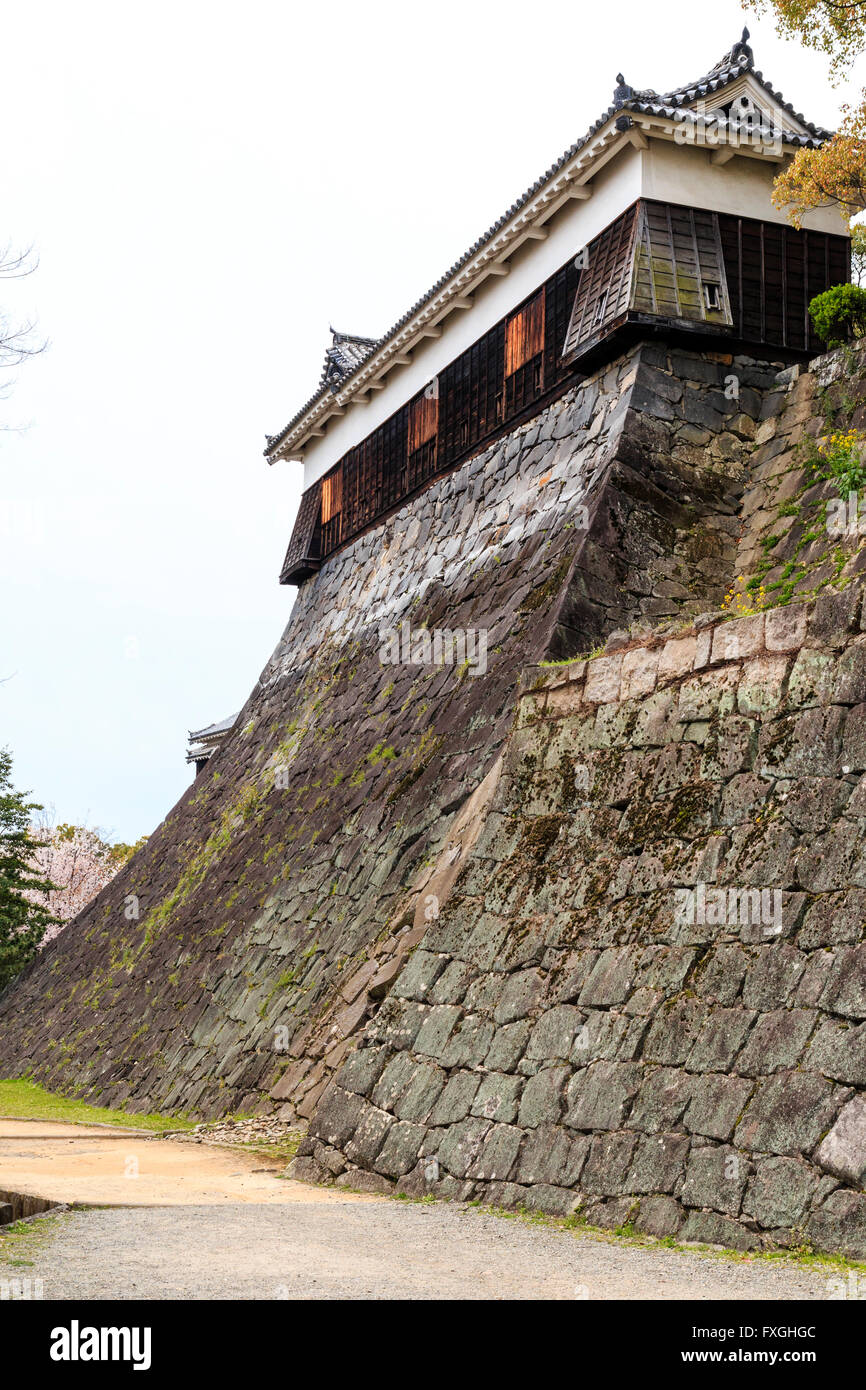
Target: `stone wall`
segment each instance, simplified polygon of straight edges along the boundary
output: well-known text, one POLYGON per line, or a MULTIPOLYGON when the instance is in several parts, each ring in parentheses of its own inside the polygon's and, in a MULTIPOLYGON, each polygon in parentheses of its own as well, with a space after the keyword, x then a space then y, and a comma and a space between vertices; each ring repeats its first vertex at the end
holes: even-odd
POLYGON ((637 348, 570 391, 531 421, 440 480, 334 557, 301 588, 288 627, 228 741, 131 863, 0 999, 0 1068, 8 1075, 30 1072, 48 1084, 108 1104, 211 1115, 252 1109, 308 1119, 359 1032, 376 1013, 424 928, 424 892, 435 880, 443 900, 480 827, 479 788, 487 788, 511 727, 519 672, 542 657, 591 650, 614 629, 675 623, 719 601, 736 563, 738 516, 752 441, 779 366, 653 345, 637 348), (382 665, 380 630, 406 622, 417 629, 484 630, 488 667, 482 676, 461 665, 382 665), (733 374, 738 395, 724 394, 733 374))
POLYGON ((846 591, 734 621, 707 620, 666 639, 620 643, 600 658, 529 672, 492 806, 456 887, 318 1107, 293 1170, 299 1176, 370 1188, 443 1195, 566 1214, 578 1211, 592 1224, 748 1249, 801 1244, 866 1257, 866 629, 862 589, 852 584, 846 591))

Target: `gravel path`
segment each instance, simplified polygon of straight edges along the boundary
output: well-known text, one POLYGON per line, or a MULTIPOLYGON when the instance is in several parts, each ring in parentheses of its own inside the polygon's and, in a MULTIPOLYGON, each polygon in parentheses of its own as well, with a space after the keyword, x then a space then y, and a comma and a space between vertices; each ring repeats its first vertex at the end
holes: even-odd
POLYGON ((42 1278, 45 1299, 520 1299, 826 1299, 833 1270, 803 1270, 789 1264, 744 1263, 661 1247, 643 1248, 448 1204, 404 1204, 385 1199, 363 1202, 336 1199, 329 1202, 298 1201, 286 1206, 253 1204, 75 1211, 42 1223, 50 1233, 35 1251, 31 1267, 0 1266, 0 1278, 42 1278))

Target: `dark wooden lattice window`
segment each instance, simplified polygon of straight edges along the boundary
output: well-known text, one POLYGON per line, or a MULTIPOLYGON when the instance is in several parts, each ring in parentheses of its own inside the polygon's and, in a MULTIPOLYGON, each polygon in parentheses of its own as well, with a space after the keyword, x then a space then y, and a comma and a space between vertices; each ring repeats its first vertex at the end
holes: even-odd
POLYGON ((807 310, 811 298, 836 284, 847 282, 850 273, 849 244, 844 236, 814 231, 798 230, 782 224, 764 222, 728 214, 718 215, 735 334, 744 339, 806 351, 820 351, 822 344, 815 333, 807 310))
POLYGON ((571 374, 571 368, 563 362, 562 357, 569 321, 580 279, 580 272, 571 259, 566 266, 562 268, 546 282, 545 335, 544 370, 543 377, 546 390, 571 374))
POLYGON ((440 372, 424 393, 402 408, 345 455, 340 465, 305 493, 302 502, 304 540, 293 537, 292 574, 301 574, 295 554, 299 549, 327 556, 436 475, 459 461, 571 375, 570 367, 562 362, 562 346, 580 275, 571 262, 549 278, 532 299, 502 320, 440 372))

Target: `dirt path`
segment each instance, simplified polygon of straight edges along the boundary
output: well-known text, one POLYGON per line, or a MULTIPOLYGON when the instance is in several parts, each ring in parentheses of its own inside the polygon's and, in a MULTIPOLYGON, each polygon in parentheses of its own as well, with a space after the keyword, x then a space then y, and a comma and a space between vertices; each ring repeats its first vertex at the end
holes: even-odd
POLYGON ((0 1280, 41 1279, 45 1299, 552 1299, 825 1299, 834 1270, 805 1270, 788 1263, 744 1262, 653 1246, 647 1247, 444 1203, 416 1204, 311 1187, 258 1170, 268 1161, 235 1151, 150 1139, 137 1132, 0 1121, 0 1187, 98 1207, 44 1218, 23 1249, 0 1257, 0 1280))
POLYGON ((44 1218, 50 1233, 28 1267, 0 1268, 0 1278, 41 1278, 46 1299, 457 1299, 461 1300, 574 1299, 826 1299, 830 1274, 765 1263, 743 1264, 660 1247, 642 1248, 445 1204, 406 1204, 382 1198, 362 1203, 334 1193, 323 1203, 311 1189, 308 1200, 281 1205, 245 1205, 97 1210, 44 1218))
MULTIPOLYGON (((272 1160, 226 1148, 154 1138, 139 1130, 19 1120, 0 1120, 0 1190, 20 1191, 60 1203, 100 1206, 201 1205, 208 1204, 309 1202, 312 1188, 280 1178, 272 1160)), ((320 1199, 327 1200, 331 1195, 323 1188, 320 1199)), ((357 1196, 353 1200, 366 1202, 370 1198, 357 1196)))

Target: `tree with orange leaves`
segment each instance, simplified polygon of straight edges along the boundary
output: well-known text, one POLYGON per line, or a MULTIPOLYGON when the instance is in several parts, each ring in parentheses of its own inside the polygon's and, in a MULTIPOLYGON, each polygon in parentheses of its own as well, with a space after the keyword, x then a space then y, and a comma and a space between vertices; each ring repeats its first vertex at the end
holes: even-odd
POLYGON ((817 207, 837 205, 847 221, 866 209, 866 99, 856 108, 843 107, 843 125, 820 149, 800 149, 787 168, 782 171, 775 180, 772 197, 775 206, 787 209, 789 219, 795 227, 800 227, 806 212, 817 207))
POLYGON ((831 80, 834 84, 845 76, 852 62, 866 46, 866 0, 753 0, 750 6, 759 14, 774 13, 780 37, 799 39, 806 47, 824 53, 830 58, 831 80))

